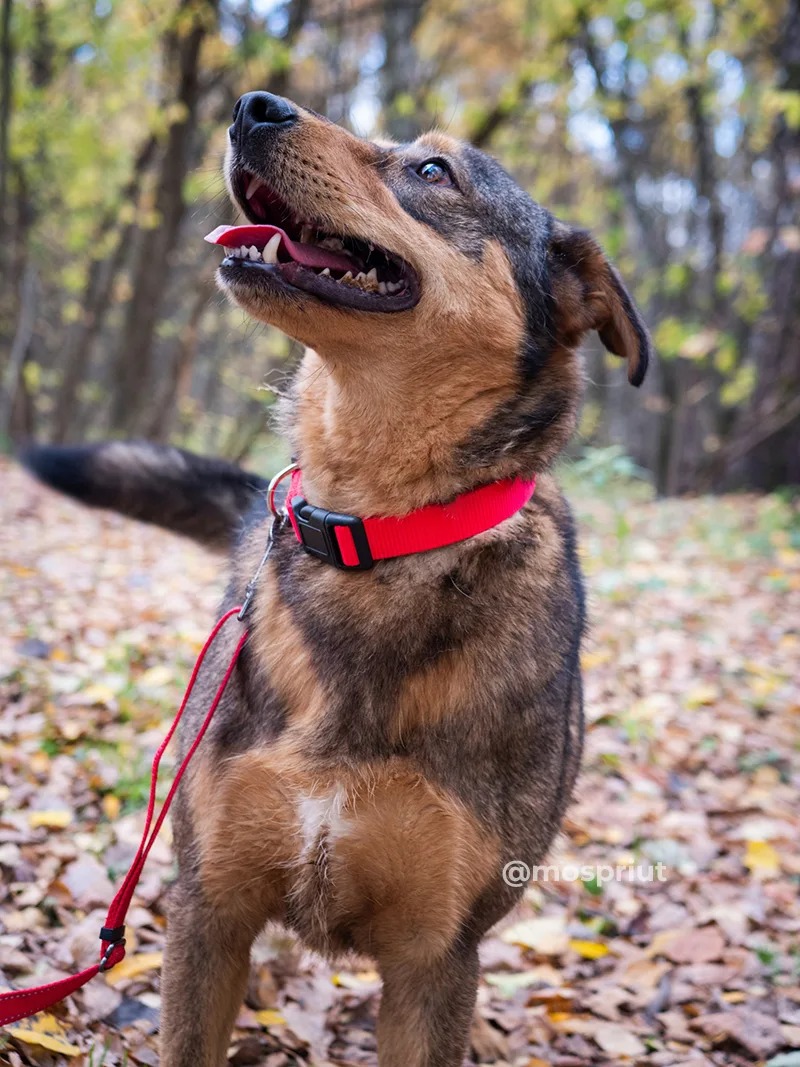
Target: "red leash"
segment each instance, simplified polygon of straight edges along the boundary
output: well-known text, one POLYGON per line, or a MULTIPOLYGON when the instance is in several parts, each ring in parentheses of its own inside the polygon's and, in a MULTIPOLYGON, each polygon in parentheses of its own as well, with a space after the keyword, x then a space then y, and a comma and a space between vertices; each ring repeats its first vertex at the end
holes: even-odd
POLYGON ((135 889, 150 851, 168 812, 179 784, 213 717, 233 672, 247 637, 247 629, 242 632, 218 689, 194 740, 179 766, 171 787, 154 824, 156 789, 160 760, 182 717, 206 654, 227 622, 243 610, 237 606, 225 613, 216 624, 199 654, 179 710, 168 732, 153 758, 147 814, 141 842, 133 862, 108 911, 104 925, 100 932, 101 946, 99 962, 72 976, 44 985, 0 994, 0 1025, 6 1025, 46 1009, 82 987, 99 972, 109 970, 125 957, 125 919, 135 889))

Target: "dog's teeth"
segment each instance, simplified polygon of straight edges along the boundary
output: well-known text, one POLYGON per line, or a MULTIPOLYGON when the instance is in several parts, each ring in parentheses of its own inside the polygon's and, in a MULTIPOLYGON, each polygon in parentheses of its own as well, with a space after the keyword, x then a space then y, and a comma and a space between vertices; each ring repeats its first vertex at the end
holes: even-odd
POLYGON ((367 273, 366 277, 367 281, 377 283, 378 280, 377 275, 377 271, 375 267, 374 267, 367 273))
POLYGON ((250 246, 249 251, 249 258, 252 260, 257 260, 261 259, 261 255, 258 249, 254 246, 250 246))
POLYGON ((403 287, 403 282, 391 283, 386 283, 388 292, 391 293, 395 292, 399 290, 403 287))
POLYGON ((362 272, 360 272, 355 276, 354 281, 359 284, 366 283, 368 277, 362 272))
POLYGON ((300 241, 302 243, 313 243, 313 230, 311 226, 306 224, 301 228, 300 241))
POLYGON ((249 200, 264 183, 259 178, 254 176, 249 183, 245 195, 246 199, 249 200))
POLYGON ((248 247, 243 245, 239 249, 238 253, 240 258, 246 259, 249 255, 249 251, 248 247))
POLYGON ((384 282, 378 282, 378 290, 381 295, 387 295, 387 284, 384 282))
POLYGON ((330 268, 326 268, 321 272, 322 276, 331 276, 331 273, 330 268))
POLYGON ((263 261, 267 264, 278 264, 278 250, 280 246, 282 238, 280 233, 275 233, 263 250, 263 261))
POLYGON ((344 248, 343 242, 339 238, 333 237, 328 237, 319 242, 319 246, 325 248, 335 251, 342 251, 344 248))
POLYGON ((349 284, 353 282, 353 277, 352 272, 349 271, 339 280, 344 283, 349 284))

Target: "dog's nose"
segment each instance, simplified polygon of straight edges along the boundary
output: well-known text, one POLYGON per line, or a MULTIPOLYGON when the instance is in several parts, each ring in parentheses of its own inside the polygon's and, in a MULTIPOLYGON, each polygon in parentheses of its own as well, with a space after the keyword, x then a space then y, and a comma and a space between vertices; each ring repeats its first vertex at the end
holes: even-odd
POLYGON ((243 139, 259 128, 288 126, 297 120, 298 114, 294 106, 286 99, 266 92, 251 92, 240 97, 233 110, 233 124, 230 129, 231 140, 243 139))

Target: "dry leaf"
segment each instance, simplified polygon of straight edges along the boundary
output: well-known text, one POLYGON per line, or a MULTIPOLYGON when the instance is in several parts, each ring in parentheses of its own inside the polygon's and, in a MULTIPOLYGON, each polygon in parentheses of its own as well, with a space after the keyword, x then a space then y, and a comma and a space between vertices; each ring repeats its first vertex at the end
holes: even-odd
POLYGON ((599 942, 577 939, 570 939, 569 943, 569 947, 583 958, 592 960, 602 958, 609 953, 609 949, 607 945, 599 942))
POLYGON ((503 931, 501 935, 502 940, 510 944, 515 944, 527 949, 531 949, 542 955, 559 955, 569 948, 569 938, 567 933, 565 917, 560 915, 531 919, 516 923, 503 931))
POLYGON ((286 1021, 285 1017, 278 1011, 267 1009, 254 1012, 254 1016, 260 1025, 266 1028, 274 1026, 284 1025, 286 1021))
POLYGON ((780 872, 780 862, 778 853, 774 847, 766 841, 760 840, 749 840, 747 843, 744 864, 754 875, 764 878, 771 878, 777 876, 780 872))
POLYGON ((29 813, 28 818, 29 825, 33 828, 63 829, 70 825, 73 817, 72 812, 68 810, 47 810, 45 811, 34 811, 29 813))
POLYGON ((647 1049, 637 1036, 624 1026, 613 1023, 600 1023, 594 1031, 594 1039, 601 1049, 605 1052, 615 1056, 626 1057, 634 1057, 643 1055, 647 1049))
POLYGON ((149 971, 161 968, 163 961, 163 952, 157 952, 141 953, 126 957, 119 963, 106 973, 106 979, 111 985, 115 985, 124 980, 134 978, 149 971))
POLYGON ((48 1013, 39 1013, 21 1025, 7 1028, 6 1032, 17 1040, 21 1041, 28 1045, 39 1046, 51 1052, 55 1052, 70 1057, 81 1054, 81 1049, 64 1038, 64 1028, 56 1017, 48 1013))

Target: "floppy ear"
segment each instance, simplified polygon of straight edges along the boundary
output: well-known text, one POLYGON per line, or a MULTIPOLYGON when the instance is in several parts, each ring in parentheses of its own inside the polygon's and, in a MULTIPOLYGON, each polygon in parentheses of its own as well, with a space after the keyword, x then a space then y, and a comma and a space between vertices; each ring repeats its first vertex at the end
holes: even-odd
POLYGON ((599 245, 587 231, 574 229, 556 220, 550 243, 550 251, 557 322, 563 339, 574 345, 588 329, 596 329, 601 340, 609 351, 627 360, 629 381, 635 386, 642 385, 652 352, 652 345, 648 331, 633 301, 612 264, 608 260, 599 245))

